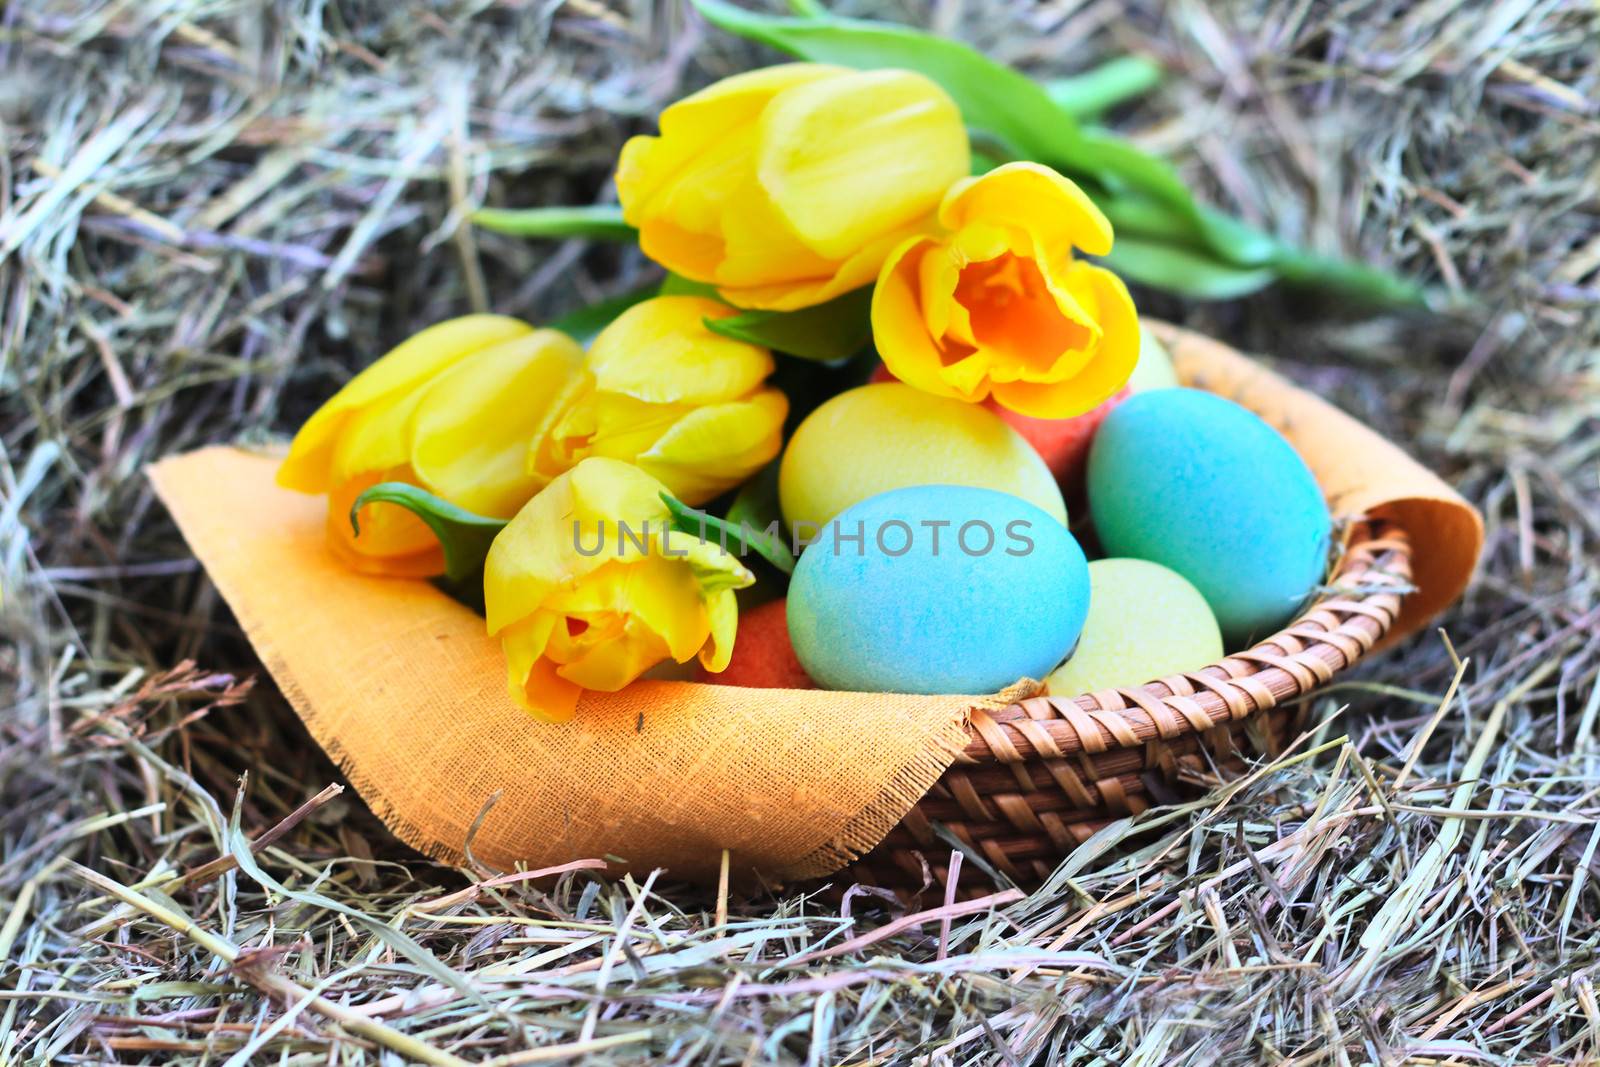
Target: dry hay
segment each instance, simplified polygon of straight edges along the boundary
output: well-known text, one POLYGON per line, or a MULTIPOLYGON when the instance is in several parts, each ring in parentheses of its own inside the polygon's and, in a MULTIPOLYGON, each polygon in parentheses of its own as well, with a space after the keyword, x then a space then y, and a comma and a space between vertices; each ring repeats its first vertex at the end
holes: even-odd
POLYGON ((1209 198, 1280 233, 1405 269, 1472 296, 1465 314, 1370 317, 1294 292, 1204 307, 1143 293, 1144 307, 1278 357, 1278 365, 1414 448, 1485 509, 1490 533, 1482 578, 1442 627, 1306 702, 1307 733, 1283 759, 1186 806, 1157 810, 1077 852, 1043 891, 959 915, 864 894, 704 893, 655 876, 606 882, 579 868, 541 884, 431 866, 389 839, 300 730, 138 475, 146 460, 205 442, 285 433, 355 368, 419 325, 482 304, 537 320, 626 287, 648 268, 634 253, 475 234, 459 224, 470 207, 604 200, 614 150, 666 100, 753 57, 668 5, 454 3, 16 1, 0 9, 0 579, 0 694, 0 1063, 435 1060, 852 1063, 1571 1063, 1600 1056, 1596 993, 1600 755, 1600 12, 1582 0, 1202 4, 878 5, 871 12, 938 26, 1041 74, 1072 72, 1124 51, 1157 57, 1173 74, 1160 92, 1111 116, 1146 145, 1172 154, 1209 198))

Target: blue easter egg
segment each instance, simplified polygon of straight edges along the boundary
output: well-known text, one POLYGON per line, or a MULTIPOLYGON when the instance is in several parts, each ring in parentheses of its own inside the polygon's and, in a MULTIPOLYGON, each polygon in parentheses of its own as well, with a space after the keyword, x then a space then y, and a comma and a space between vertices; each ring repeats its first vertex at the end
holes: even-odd
POLYGON ((1087 482, 1091 515, 1106 554, 1155 561, 1189 580, 1207 600, 1230 647, 1241 647, 1269 635, 1291 619, 1326 575, 1331 527, 1330 512, 1310 469, 1284 438, 1257 415, 1218 395, 1187 388, 1169 388, 1135 395, 1115 408, 1101 425, 1091 449, 1087 482))
POLYGON ((824 688, 901 693, 992 693, 1024 677, 1043 678, 1071 651, 1083 627, 1089 604, 1089 575, 1084 552, 1057 518, 1014 496, 994 490, 961 486, 925 485, 887 491, 852 505, 824 526, 819 539, 802 552, 788 594, 787 621, 794 652, 808 675, 824 688))

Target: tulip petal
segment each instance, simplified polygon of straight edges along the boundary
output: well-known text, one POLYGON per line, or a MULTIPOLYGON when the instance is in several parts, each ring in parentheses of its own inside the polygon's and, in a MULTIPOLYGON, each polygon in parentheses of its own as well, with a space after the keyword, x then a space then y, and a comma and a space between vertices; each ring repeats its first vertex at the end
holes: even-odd
POLYGON ((394 577, 426 577, 445 573, 445 557, 437 538, 423 521, 407 509, 391 504, 375 504, 363 509, 360 535, 356 534, 350 519, 351 507, 364 491, 381 482, 392 480, 415 482, 409 468, 401 467, 367 473, 341 484, 329 493, 326 524, 327 544, 343 564, 360 573, 394 577))
POLYGON ((921 75, 897 69, 857 72, 790 88, 774 97, 760 117, 760 153, 756 171, 760 184, 789 228, 808 247, 828 259, 842 260, 886 232, 898 229, 933 211, 950 184, 970 171, 966 132, 958 109, 942 89, 921 75))
POLYGON ((1049 297, 1049 302, 1041 300, 1029 305, 1028 314, 1037 323, 1029 333, 1026 328, 1019 334, 1031 343, 1032 358, 1014 360, 1005 375, 996 377, 995 381, 1056 382, 1077 376, 1097 357, 1104 334, 1097 288, 1090 279, 1093 273, 1102 269, 1081 260, 1066 259, 1052 262, 1041 247, 1033 257, 1049 297))
MULTIPOLYGON (((349 517, 350 506, 365 487, 362 479, 331 493, 326 521, 326 542, 334 556, 345 566, 358 573, 384 577, 407 578, 430 577, 446 573, 446 560, 442 547, 427 526, 405 509, 387 504, 374 505, 364 510, 361 536, 355 536, 349 517)), ((378 475, 371 478, 373 485, 384 478, 378 475)))
POLYGON ((625 640, 629 617, 624 612, 612 610, 611 606, 621 601, 613 591, 625 566, 618 564, 602 568, 586 578, 577 588, 587 595, 578 598, 591 606, 584 608, 575 607, 569 599, 558 594, 549 601, 546 609, 556 617, 556 624, 552 630, 544 657, 559 666, 575 663, 587 656, 593 647, 625 640))
POLYGON ((638 624, 629 621, 620 637, 586 646, 580 658, 559 666, 556 671, 562 678, 588 689, 605 692, 615 692, 630 684, 646 671, 669 657, 668 649, 661 636, 638 624))
POLYGON ((947 187, 971 168, 966 132, 958 109, 943 89, 922 75, 902 70, 854 71, 839 67, 793 64, 729 78, 668 108, 662 115, 660 137, 636 137, 624 146, 616 177, 625 220, 639 229, 644 252, 683 276, 716 285, 722 298, 741 308, 782 311, 814 306, 871 283, 889 252, 905 238, 930 227, 947 187))
POLYGON ((983 175, 964 179, 949 189, 939 209, 940 223, 950 230, 960 230, 974 221, 1010 227, 1032 234, 1045 248, 1078 248, 1091 255, 1106 255, 1112 247, 1113 233, 1110 222, 1077 184, 1045 166, 1030 161, 1005 164, 983 175))
POLYGON ((707 597, 729 590, 744 588, 754 584, 756 576, 741 562, 738 545, 731 541, 725 549, 720 541, 711 539, 709 530, 704 541, 700 539, 699 530, 684 534, 674 534, 669 542, 674 553, 682 552, 686 564, 696 580, 701 595, 707 597))
POLYGON ((838 266, 837 261, 821 255, 802 241, 750 173, 721 218, 721 230, 725 243, 722 261, 717 265, 713 280, 720 286, 729 289, 770 285, 808 284, 809 280, 830 281, 838 266))
POLYGON ((653 404, 618 394, 597 393, 580 402, 580 410, 587 413, 584 421, 591 427, 586 436, 567 439, 566 445, 571 454, 580 458, 601 457, 632 463, 641 452, 647 450, 680 419, 695 410, 691 404, 653 404))
POLYGON ((979 348, 967 355, 946 363, 940 371, 941 378, 960 398, 969 402, 980 402, 988 396, 991 377, 995 370, 996 358, 993 352, 986 348, 979 348))
POLYGON ((503 648, 514 678, 519 679, 526 678, 534 663, 545 655, 557 617, 549 611, 536 611, 506 630, 501 634, 503 648))
POLYGON ((375 471, 391 470, 406 465, 409 459, 409 422, 426 386, 425 381, 405 392, 391 395, 349 413, 344 421, 338 438, 332 447, 328 473, 332 484, 337 485, 375 471))
POLYGON ((875 342, 890 373, 926 392, 977 402, 991 396, 1004 406, 1035 417, 1062 418, 1087 411, 1120 389, 1137 359, 1137 318, 1125 288, 1102 268, 1073 258, 1074 245, 1099 254, 1110 249, 1111 229, 1106 219, 1075 184, 1039 164, 1017 163, 956 183, 945 197, 938 216, 944 232, 897 248, 886 262, 874 292, 872 324, 875 342))
POLYGON ((704 623, 698 586, 688 568, 680 562, 652 555, 630 562, 611 561, 578 584, 550 596, 545 606, 564 620, 556 626, 548 655, 560 665, 561 676, 586 688, 614 692, 678 649, 689 647, 683 658, 691 657, 704 638, 704 623))
POLYGON ((660 137, 630 139, 618 168, 617 182, 625 220, 636 226, 657 206, 653 199, 671 191, 675 185, 695 185, 694 179, 702 178, 708 156, 746 128, 752 136, 762 113, 778 94, 814 82, 833 79, 843 73, 842 68, 819 64, 793 63, 760 68, 727 77, 667 107, 660 116, 660 137))
POLYGON ((1136 310, 1124 284, 1114 273, 1096 265, 1078 262, 1073 269, 1093 293, 1096 303, 1096 316, 1101 328, 1101 337, 1091 357, 1077 375, 1051 384, 1020 381, 994 384, 994 397, 999 404, 1019 413, 1044 418, 1066 418, 1081 414, 1101 404, 1125 385, 1139 357, 1139 328, 1136 310))
POLYGON ((657 481, 633 465, 615 460, 595 457, 584 460, 569 473, 573 512, 585 518, 603 519, 612 524, 622 519, 638 530, 647 521, 653 526, 670 518, 670 511, 660 497, 665 488, 657 481))
POLYGON ((785 396, 776 389, 763 390, 747 400, 698 407, 677 420, 649 449, 638 454, 636 462, 641 469, 664 484, 676 498, 695 506, 745 481, 774 458, 782 448, 782 426, 789 407, 785 396))
POLYGON ((896 249, 886 261, 874 290, 871 313, 873 336, 880 355, 889 371, 900 380, 920 390, 942 396, 957 396, 956 390, 943 379, 941 354, 922 317, 919 298, 923 258, 943 255, 943 249, 932 238, 913 238, 896 249))
POLYGON ((587 459, 540 491, 497 536, 484 569, 488 631, 501 637, 512 698, 536 715, 558 721, 573 716, 581 689, 617 691, 667 657, 681 662, 731 644, 737 614, 731 590, 754 583, 754 577, 739 561, 716 546, 691 537, 674 537, 662 514, 669 514, 660 483, 629 465, 605 459, 587 459), (576 517, 613 526, 631 518, 647 536, 631 551, 588 553, 565 542, 562 526, 576 517))
POLYGON ((548 612, 538 612, 501 633, 502 651, 506 659, 508 692, 517 704, 537 717, 552 722, 566 722, 573 718, 582 688, 559 676, 555 664, 543 656, 557 618, 548 612))
POLYGON ((527 450, 549 418, 551 402, 560 396, 567 381, 579 373, 583 354, 577 343, 555 330, 541 330, 475 353, 443 373, 422 393, 409 425, 411 463, 422 486, 440 497, 477 514, 509 518, 535 493, 544 480, 527 472, 527 450))
POLYGON ((699 404, 739 398, 758 388, 774 368, 773 356, 763 348, 717 334, 704 327, 704 319, 729 317, 737 313, 720 302, 696 296, 668 296, 649 299, 625 311, 594 339, 587 362, 595 378, 597 389, 651 403, 699 404))
POLYGON ((697 281, 712 282, 716 271, 725 254, 725 241, 720 233, 694 231, 668 218, 652 218, 639 223, 640 247, 646 256, 678 275, 697 281))
POLYGON ((513 690, 512 695, 523 708, 542 720, 553 723, 571 722, 575 717, 577 704, 582 695, 583 687, 563 677, 559 668, 549 660, 537 660, 519 690, 513 690))
POLYGON ((624 594, 627 610, 634 623, 658 635, 664 643, 667 651, 676 662, 686 662, 695 655, 704 643, 708 629, 703 607, 701 590, 691 567, 683 560, 657 555, 628 567, 624 594))
POLYGON ((529 325, 507 316, 481 314, 465 316, 424 329, 378 359, 351 380, 310 417, 295 436, 289 454, 277 472, 278 485, 308 493, 325 493, 339 480, 332 473, 334 454, 348 421, 360 411, 406 393, 450 365, 480 349, 532 332, 529 325))
POLYGON ((598 529, 594 518, 578 515, 570 471, 552 481, 516 514, 495 539, 486 558, 484 589, 487 629, 491 637, 536 612, 553 590, 602 566, 607 560, 605 541, 617 535, 613 523, 598 529))
POLYGON ((947 352, 952 345, 975 347, 968 311, 954 298, 960 278, 960 260, 948 247, 941 246, 929 250, 920 258, 918 274, 921 315, 928 333, 942 351, 947 352))
POLYGON ((1093 350, 1099 336, 1099 327, 1078 303, 1069 286, 1052 285, 1033 258, 1006 253, 991 260, 970 264, 963 269, 956 298, 970 313, 973 336, 981 349, 992 354, 995 381, 1010 380, 1054 381, 1075 373, 1093 350))
POLYGON ((729 664, 736 640, 738 620, 738 608, 735 594, 730 589, 711 595, 706 602, 706 609, 709 622, 709 638, 699 654, 700 661, 708 672, 721 673, 729 664))
POLYGON ((770 284, 739 286, 719 284, 718 295, 738 308, 783 311, 812 307, 829 301, 872 283, 887 256, 895 247, 914 236, 924 233, 927 227, 920 222, 886 234, 859 249, 828 275, 814 278, 798 278, 770 284))
POLYGON ((596 431, 596 418, 593 404, 589 402, 594 392, 594 378, 585 367, 581 367, 565 381, 557 395, 551 398, 545 412, 545 418, 528 441, 524 459, 526 472, 542 487, 575 465, 583 456, 583 452, 596 431))
POLYGON ((641 244, 646 254, 686 277, 710 282, 724 251, 720 226, 726 201, 747 182, 753 171, 758 117, 774 96, 793 86, 838 75, 839 69, 815 64, 785 64, 729 77, 668 107, 661 115, 661 137, 634 137, 623 147, 616 179, 625 220, 641 230, 641 244))

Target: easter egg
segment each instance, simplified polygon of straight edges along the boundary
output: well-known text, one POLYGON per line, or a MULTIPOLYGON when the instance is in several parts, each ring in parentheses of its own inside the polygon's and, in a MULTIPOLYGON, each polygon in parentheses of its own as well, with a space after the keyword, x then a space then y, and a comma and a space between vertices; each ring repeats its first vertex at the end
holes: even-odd
POLYGON ((1042 457, 1067 496, 1074 497, 1082 491, 1089 451, 1095 432, 1112 409, 1130 394, 1125 388, 1098 406, 1081 415, 1063 419, 1047 419, 1028 416, 1002 408, 996 408, 996 413, 1019 433, 1042 457))
POLYGON ((1115 408, 1100 427, 1091 450, 1088 474, 1089 505, 1095 528, 1108 556, 1145 559, 1162 564, 1189 580, 1204 596, 1231 648, 1265 637, 1289 620, 1325 576, 1332 520, 1321 492, 1306 464, 1283 437, 1255 414, 1221 396, 1182 387, 1136 394, 1115 408))
MULTIPOLYGON (((1067 495, 1071 496, 1081 490, 1089 448, 1094 432, 1111 408, 1129 395, 1129 390, 1125 388, 1093 409, 1078 416, 1062 419, 1037 418, 1012 411, 999 405, 991 398, 983 402, 983 407, 993 412, 1020 434, 1042 458, 1067 495)), ((870 379, 874 382, 896 380, 886 367, 880 363, 870 379)))
POLYGON ((1062 495, 1045 463, 1019 434, 993 413, 977 405, 926 393, 897 382, 864 385, 837 395, 814 410, 794 432, 782 458, 778 479, 781 513, 798 535, 808 537, 850 506, 882 492, 910 486, 936 484, 973 486, 1010 494, 1030 502, 1065 525, 1066 511, 1062 495))
POLYGON ((741 610, 733 651, 729 663, 723 671, 715 673, 700 669, 698 681, 715 684, 760 688, 815 689, 815 685, 800 665, 794 653, 788 632, 785 600, 779 599, 764 603, 748 611, 741 610))
POLYGON ((1091 591, 1090 608, 1079 643, 1066 663, 1049 676, 1047 683, 1051 695, 1071 696, 1111 688, 1137 686, 1162 677, 1197 670, 1223 657, 1223 645, 1218 625, 1204 597, 1188 580, 1161 565, 1144 560, 1119 558, 1093 561, 1088 567, 1091 591))
POLYGON ((1079 638, 1089 606, 1089 574, 1082 549, 1056 516, 1012 495, 974 487, 930 485, 899 489, 875 495, 844 510, 801 555, 787 595, 788 628, 795 653, 808 675, 824 688, 907 693, 990 693, 1026 677, 1041 678, 1059 663, 1079 638))
POLYGON ((1170 355, 1165 347, 1145 325, 1141 324, 1140 331, 1141 341, 1139 359, 1126 386, 1133 394, 1157 389, 1177 387, 1181 384, 1170 355))

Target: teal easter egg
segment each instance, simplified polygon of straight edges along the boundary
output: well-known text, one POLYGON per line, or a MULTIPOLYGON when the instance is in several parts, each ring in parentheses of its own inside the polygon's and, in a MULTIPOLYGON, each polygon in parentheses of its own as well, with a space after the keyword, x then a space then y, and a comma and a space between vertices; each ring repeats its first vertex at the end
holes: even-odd
POLYGON ((1219 627, 1204 597, 1189 581, 1168 568, 1146 560, 1121 558, 1096 560, 1088 566, 1091 589, 1090 609, 1080 641, 1069 659, 1046 680, 1051 695, 1071 696, 1112 688, 1137 686, 1163 677, 1197 670, 1221 658, 1224 651, 1219 627))
POLYGON ((1267 636, 1290 619, 1326 575, 1332 521, 1324 498, 1305 462, 1276 430, 1250 411, 1220 396, 1187 388, 1171 388, 1136 394, 1113 409, 1099 429, 1090 453, 1088 483, 1091 517, 1107 556, 1139 558, 1159 563, 1188 579, 1207 600, 1230 647, 1240 647, 1267 636))
POLYGON ((787 600, 787 618, 792 647, 807 675, 824 688, 901 693, 992 693, 1024 677, 1042 678, 1061 661, 1079 638, 1089 606, 1089 578, 1084 552, 1056 516, 1005 492, 962 486, 926 485, 883 492, 851 506, 827 523, 819 540, 804 549, 794 572, 787 600))

